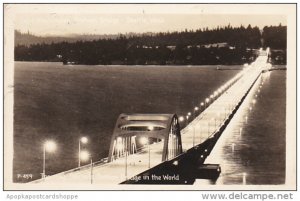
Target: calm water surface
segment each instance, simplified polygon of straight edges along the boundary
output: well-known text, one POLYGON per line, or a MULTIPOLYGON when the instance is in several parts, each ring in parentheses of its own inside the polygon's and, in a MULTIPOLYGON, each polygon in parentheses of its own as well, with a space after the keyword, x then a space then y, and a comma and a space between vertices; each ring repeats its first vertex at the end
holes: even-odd
MULTIPOLYGON (((216 184, 251 184, 255 185, 283 184, 285 183, 286 137, 285 123, 286 119, 286 71, 273 71, 270 73, 266 73, 253 89, 216 145, 206 162, 220 164, 222 169, 221 177, 216 182, 216 184)), ((206 181, 197 180, 197 183, 201 184, 206 181)))

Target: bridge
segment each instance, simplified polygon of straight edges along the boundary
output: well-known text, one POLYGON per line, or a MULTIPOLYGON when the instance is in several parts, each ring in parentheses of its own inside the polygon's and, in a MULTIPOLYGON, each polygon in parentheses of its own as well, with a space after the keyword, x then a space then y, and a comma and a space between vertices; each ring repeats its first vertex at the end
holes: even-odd
POLYGON ((176 114, 121 114, 117 121, 111 141, 109 154, 108 158, 87 165, 30 182, 30 185, 37 185, 42 188, 51 184, 65 187, 76 184, 85 184, 99 186, 108 186, 122 184, 192 184, 197 177, 203 176, 203 169, 209 171, 212 166, 218 173, 221 169, 216 165, 209 166, 204 164, 206 158, 209 154, 243 101, 262 73, 270 69, 270 64, 268 64, 268 51, 261 50, 255 62, 250 65, 244 66, 243 70, 225 84, 221 86, 190 112, 185 116, 176 117, 176 114))

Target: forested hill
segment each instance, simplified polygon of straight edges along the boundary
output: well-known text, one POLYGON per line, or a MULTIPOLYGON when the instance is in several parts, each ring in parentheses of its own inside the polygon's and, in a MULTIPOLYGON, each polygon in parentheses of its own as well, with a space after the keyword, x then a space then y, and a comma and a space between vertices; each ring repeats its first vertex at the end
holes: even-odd
MULTIPOLYGON (((29 32, 25 33, 21 33, 20 31, 16 30, 15 31, 15 46, 20 46, 25 45, 23 46, 28 46, 36 44, 49 44, 54 43, 67 42, 72 43, 78 41, 90 41, 102 39, 115 39, 119 37, 119 34, 98 35, 94 34, 85 34, 81 35, 75 34, 64 36, 37 36, 29 32)), ((129 33, 128 35, 133 35, 133 33, 129 33)))
MULTIPOLYGON (((286 47, 286 26, 265 27, 262 34, 258 27, 247 26, 233 27, 229 25, 225 27, 220 27, 213 29, 186 30, 182 32, 149 33, 143 34, 113 35, 103 38, 95 40, 90 37, 85 37, 72 41, 70 39, 60 38, 51 42, 40 39, 42 42, 35 44, 28 41, 24 44, 20 43, 21 33, 15 31, 15 40, 19 42, 15 48, 15 61, 63 61, 64 63, 83 64, 139 64, 143 65, 148 64, 157 64, 162 65, 169 64, 184 65, 189 64, 193 65, 210 64, 241 64, 247 62, 251 62, 255 57, 256 49, 263 45, 267 47, 279 49, 285 53, 286 47)), ((284 55, 277 55, 280 62, 284 62, 284 55)))

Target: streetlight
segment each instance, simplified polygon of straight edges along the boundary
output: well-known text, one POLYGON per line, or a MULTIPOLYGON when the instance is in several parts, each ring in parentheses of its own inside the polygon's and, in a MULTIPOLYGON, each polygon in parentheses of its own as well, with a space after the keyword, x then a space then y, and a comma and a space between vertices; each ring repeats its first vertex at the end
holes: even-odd
POLYGON ((140 142, 142 145, 146 145, 147 143, 148 147, 148 154, 149 152, 148 157, 149 159, 148 164, 148 168, 150 168, 150 147, 149 138, 143 137, 141 139, 140 137, 140 142))
POLYGON ((45 165, 46 167, 45 161, 46 163, 46 152, 52 153, 53 152, 56 150, 56 145, 54 141, 48 140, 50 141, 46 141, 43 145, 43 171, 42 178, 45 178, 46 176, 45 165))
POLYGON ((202 112, 201 108, 202 108, 203 105, 204 107, 204 103, 202 101, 200 104, 200 111, 202 112))
POLYGON ((181 124, 182 122, 183 126, 182 127, 186 126, 185 125, 185 121, 184 123, 185 120, 185 117, 184 116, 180 116, 178 119, 181 124))
POLYGON ((80 155, 80 159, 83 161, 88 161, 88 160, 90 157, 90 153, 88 151, 84 150, 82 151, 81 151, 80 155))
POLYGON ((194 120, 196 116, 196 113, 199 109, 200 108, 196 106, 194 109, 193 116, 194 120))
POLYGON ((182 116, 179 117, 179 122, 183 122, 184 121, 184 117, 182 116))
POLYGON ((246 179, 247 173, 244 172, 242 175, 243 175, 243 185, 247 184, 246 183, 246 179))
POLYGON ((148 143, 148 139, 146 137, 142 137, 141 139, 140 137, 140 142, 142 145, 146 145, 148 143))
POLYGON ((214 93, 214 97, 217 97, 218 95, 218 91, 215 91, 214 93))
POLYGON ((117 156, 117 157, 121 157, 123 155, 124 149, 124 144, 122 138, 123 137, 117 137, 116 142, 117 156))
POLYGON ((82 152, 81 150, 80 156, 80 160, 84 161, 88 161, 90 158, 91 173, 91 185, 93 182, 93 164, 91 156, 89 152, 85 150, 83 150, 82 152))
POLYGON ((81 143, 86 144, 88 142, 88 138, 86 137, 81 137, 79 141, 78 148, 78 167, 82 166, 81 165, 81 143))
POLYGON ((207 104, 208 104, 210 100, 211 99, 207 98, 205 100, 205 108, 207 108, 207 104))
POLYGON ((91 165, 90 163, 91 169, 91 171, 90 174, 91 172, 90 176, 91 180, 91 184, 93 184, 93 161, 91 157, 90 161, 91 165))
POLYGON ((128 167, 127 168, 128 164, 127 166, 128 162, 128 157, 127 159, 128 155, 127 146, 125 146, 125 177, 127 181, 127 173, 128 169, 127 171, 128 167))
MULTIPOLYGON (((191 115, 191 112, 188 112, 187 117, 187 121, 191 115)), ((192 121, 192 120, 191 119, 191 121, 192 121)))
POLYGON ((154 130, 154 126, 150 125, 152 126, 148 126, 148 131, 153 131, 154 130))

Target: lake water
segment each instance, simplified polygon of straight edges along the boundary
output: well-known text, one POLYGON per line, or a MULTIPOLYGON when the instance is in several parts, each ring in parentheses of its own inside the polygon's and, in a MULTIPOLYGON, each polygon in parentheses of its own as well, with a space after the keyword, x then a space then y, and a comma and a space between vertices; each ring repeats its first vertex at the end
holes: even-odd
MULTIPOLYGON (((262 77, 253 88, 236 114, 216 145, 206 163, 220 164, 222 171, 221 175, 215 183, 218 184, 232 184, 239 185, 243 184, 252 185, 276 185, 285 183, 286 145, 286 132, 285 128, 286 116, 286 71, 273 71, 268 73, 264 73, 262 77)), ((197 180, 197 183, 201 184, 206 181, 197 180)))
MULTIPOLYGON (((14 178, 16 182, 25 182, 16 178, 16 174, 33 174, 34 179, 40 178, 42 170, 42 145, 45 140, 54 139, 58 147, 55 153, 47 154, 47 174, 52 174, 76 167, 78 162, 77 156, 78 152, 78 139, 82 136, 87 136, 90 141, 81 148, 90 151, 94 161, 107 157, 110 140, 117 117, 121 113, 175 113, 179 115, 186 115, 195 105, 200 103, 216 89, 236 74, 243 67, 239 66, 224 66, 220 68, 232 70, 218 70, 213 66, 190 67, 184 66, 88 66, 81 65, 75 66, 64 66, 60 63, 26 62, 15 62, 15 76, 14 93, 15 97, 14 108, 14 178)), ((270 116, 266 117, 264 108, 270 106, 269 99, 265 98, 257 101, 257 112, 253 111, 253 117, 249 117, 248 127, 243 129, 243 137, 247 133, 259 133, 255 138, 244 138, 244 144, 251 144, 250 148, 244 150, 241 157, 251 161, 254 166, 253 171, 266 164, 259 163, 260 159, 250 158, 258 154, 257 149, 251 145, 257 141, 264 142, 267 134, 269 147, 278 147, 269 149, 270 153, 276 153, 285 148, 285 125, 279 122, 285 122, 285 71, 274 71, 277 78, 273 78, 273 71, 269 82, 276 83, 262 89, 261 94, 268 93, 265 97, 274 96, 272 99, 278 110, 271 110, 270 116), (256 117, 263 116, 268 122, 255 122, 256 117), (279 134, 284 141, 284 145, 278 145, 278 138, 279 134), (275 129, 278 134, 273 134, 275 129), (278 84, 277 88, 272 86, 278 84)), ((222 183, 228 184, 236 182, 229 178, 222 183)), ((284 166, 280 166, 277 172, 284 173, 284 166)), ((227 161, 231 161, 230 157, 224 157, 227 161)))

